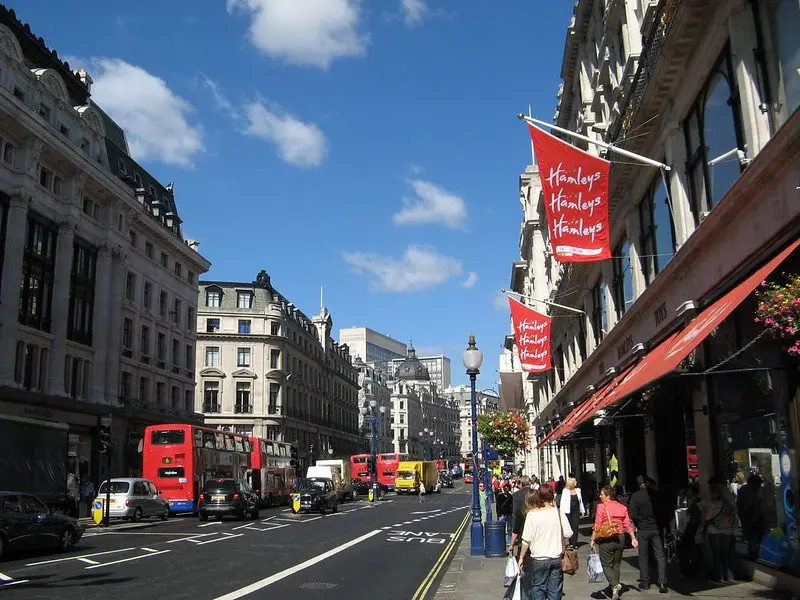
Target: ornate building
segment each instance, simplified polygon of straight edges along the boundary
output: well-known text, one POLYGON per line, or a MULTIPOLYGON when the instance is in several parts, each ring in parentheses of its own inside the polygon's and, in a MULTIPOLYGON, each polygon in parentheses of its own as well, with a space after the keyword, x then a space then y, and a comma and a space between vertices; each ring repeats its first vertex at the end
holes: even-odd
POLYGON ((458 406, 454 399, 440 393, 436 383, 432 381, 428 370, 417 357, 413 347, 409 347, 407 358, 399 364, 395 370, 392 382, 392 404, 391 421, 394 451, 409 454, 415 457, 431 459, 435 457, 454 458, 459 456, 460 428, 458 406))
MULTIPOLYGON (((390 417, 391 411, 391 391, 387 384, 383 373, 370 363, 364 362, 358 355, 355 360, 354 365, 358 371, 358 382, 359 386, 358 399, 359 411, 363 408, 370 410, 373 416, 380 416, 380 408, 384 407, 386 411, 385 417, 376 424, 377 432, 377 446, 378 452, 393 452, 391 437, 390 417), (375 407, 370 406, 374 401, 375 407)), ((359 426, 360 444, 365 452, 369 452, 371 448, 371 426, 365 422, 365 416, 359 412, 359 426)))
POLYGON ((185 241, 172 188, 161 185, 131 157, 123 130, 92 101, 90 73, 73 70, 10 11, 0 5, 0 280, 0 413, 68 424, 71 454, 78 464, 78 476, 100 477, 96 439, 100 419, 112 415, 114 474, 139 473, 142 456, 137 450, 145 425, 169 421, 201 422, 194 412, 194 361, 197 276, 210 268, 193 243, 185 241))
POLYGON ((266 271, 261 271, 254 282, 201 281, 199 290, 197 332, 199 342, 196 360, 198 389, 197 409, 203 413, 207 424, 269 439, 298 443, 301 458, 323 455, 349 456, 358 450, 358 370, 352 363, 348 347, 331 339, 332 317, 325 307, 311 319, 273 287, 266 271))

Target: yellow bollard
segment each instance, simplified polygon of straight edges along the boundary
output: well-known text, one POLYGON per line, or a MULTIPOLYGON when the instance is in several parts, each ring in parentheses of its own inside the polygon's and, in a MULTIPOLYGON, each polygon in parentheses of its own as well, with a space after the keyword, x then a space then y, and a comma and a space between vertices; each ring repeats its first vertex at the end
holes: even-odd
POLYGON ((95 524, 99 525, 102 521, 104 517, 104 501, 101 499, 96 499, 93 504, 92 509, 92 518, 95 524))
POLYGON ((368 493, 368 501, 370 502, 374 502, 375 499, 374 494, 374 488, 372 487, 370 487, 368 493))
POLYGON ((292 497, 292 509, 293 513, 299 513, 300 511, 300 504, 301 506, 300 498, 300 494, 293 494, 292 497))

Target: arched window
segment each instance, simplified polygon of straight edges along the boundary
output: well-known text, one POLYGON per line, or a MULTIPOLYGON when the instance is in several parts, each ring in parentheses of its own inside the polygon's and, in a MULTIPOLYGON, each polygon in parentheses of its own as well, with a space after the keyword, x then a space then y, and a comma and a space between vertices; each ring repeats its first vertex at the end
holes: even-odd
POLYGON ((687 149, 687 173, 690 185, 691 206, 697 225, 701 220, 703 215, 713 209, 725 195, 739 177, 746 163, 746 151, 742 130, 740 99, 729 48, 726 48, 697 98, 684 124, 684 130, 687 149))

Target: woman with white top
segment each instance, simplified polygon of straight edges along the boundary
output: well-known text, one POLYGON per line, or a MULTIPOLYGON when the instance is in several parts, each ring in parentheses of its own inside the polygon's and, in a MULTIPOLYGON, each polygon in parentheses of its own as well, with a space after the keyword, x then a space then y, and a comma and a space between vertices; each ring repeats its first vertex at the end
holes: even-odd
POLYGON ((522 596, 523 600, 561 600, 563 591, 563 573, 561 569, 561 557, 564 550, 564 539, 573 535, 569 522, 559 509, 554 506, 554 490, 550 485, 542 484, 538 490, 529 492, 526 498, 526 516, 521 536, 522 545, 518 560, 521 572, 522 596))
POLYGON ((564 491, 562 492, 560 502, 560 511, 567 516, 573 533, 569 540, 570 547, 577 547, 579 518, 586 515, 586 511, 582 496, 581 490, 577 485, 577 480, 573 477, 569 477, 566 482, 564 491))

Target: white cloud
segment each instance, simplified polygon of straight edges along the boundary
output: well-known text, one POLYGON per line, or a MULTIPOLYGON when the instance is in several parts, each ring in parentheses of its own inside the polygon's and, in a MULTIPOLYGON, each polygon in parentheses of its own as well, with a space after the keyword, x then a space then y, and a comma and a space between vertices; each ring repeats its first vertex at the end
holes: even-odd
POLYGON ((189 123, 189 117, 194 111, 193 107, 169 88, 164 80, 118 58, 97 58, 91 60, 90 69, 93 80, 92 95, 97 104, 126 130, 131 152, 137 160, 157 160, 166 164, 185 166, 191 166, 193 157, 204 150, 203 133, 200 125, 189 123))
POLYGON ((269 56, 283 58, 290 63, 327 69, 333 60, 344 57, 364 55, 368 38, 358 30, 362 14, 360 0, 228 0, 227 5, 229 13, 237 8, 250 14, 252 18, 249 29, 250 42, 269 56))
POLYGON ((478 277, 477 273, 473 272, 469 272, 467 279, 461 284, 463 288, 471 288, 478 282, 478 277))
POLYGON ((458 229, 462 227, 467 215, 466 206, 463 199, 432 183, 417 179, 409 181, 417 196, 413 198, 403 198, 404 209, 392 216, 395 224, 405 225, 439 223, 451 229, 458 229))
POLYGON ((313 123, 304 122, 281 110, 267 108, 260 100, 247 104, 244 108, 247 124, 244 133, 273 142, 277 146, 282 159, 291 164, 303 167, 317 166, 322 163, 327 154, 327 141, 323 132, 313 123))
POLYGON ((352 253, 343 253, 344 260, 352 266, 355 272, 361 274, 366 273, 372 276, 371 288, 375 290, 400 293, 420 291, 437 286, 454 277, 461 275, 463 271, 462 262, 455 258, 442 255, 431 247, 411 245, 406 249, 401 259, 376 254, 356 252, 352 253))
POLYGON ((401 0, 401 6, 404 22, 409 26, 419 25, 428 11, 428 7, 423 0, 401 0))
POLYGON ((509 311, 508 296, 502 292, 498 292, 494 299, 494 305, 495 309, 502 311, 509 311))
POLYGON ((210 92, 217 108, 226 112, 235 118, 238 113, 222 91, 220 87, 217 83, 206 76, 202 74, 202 83, 210 92))

